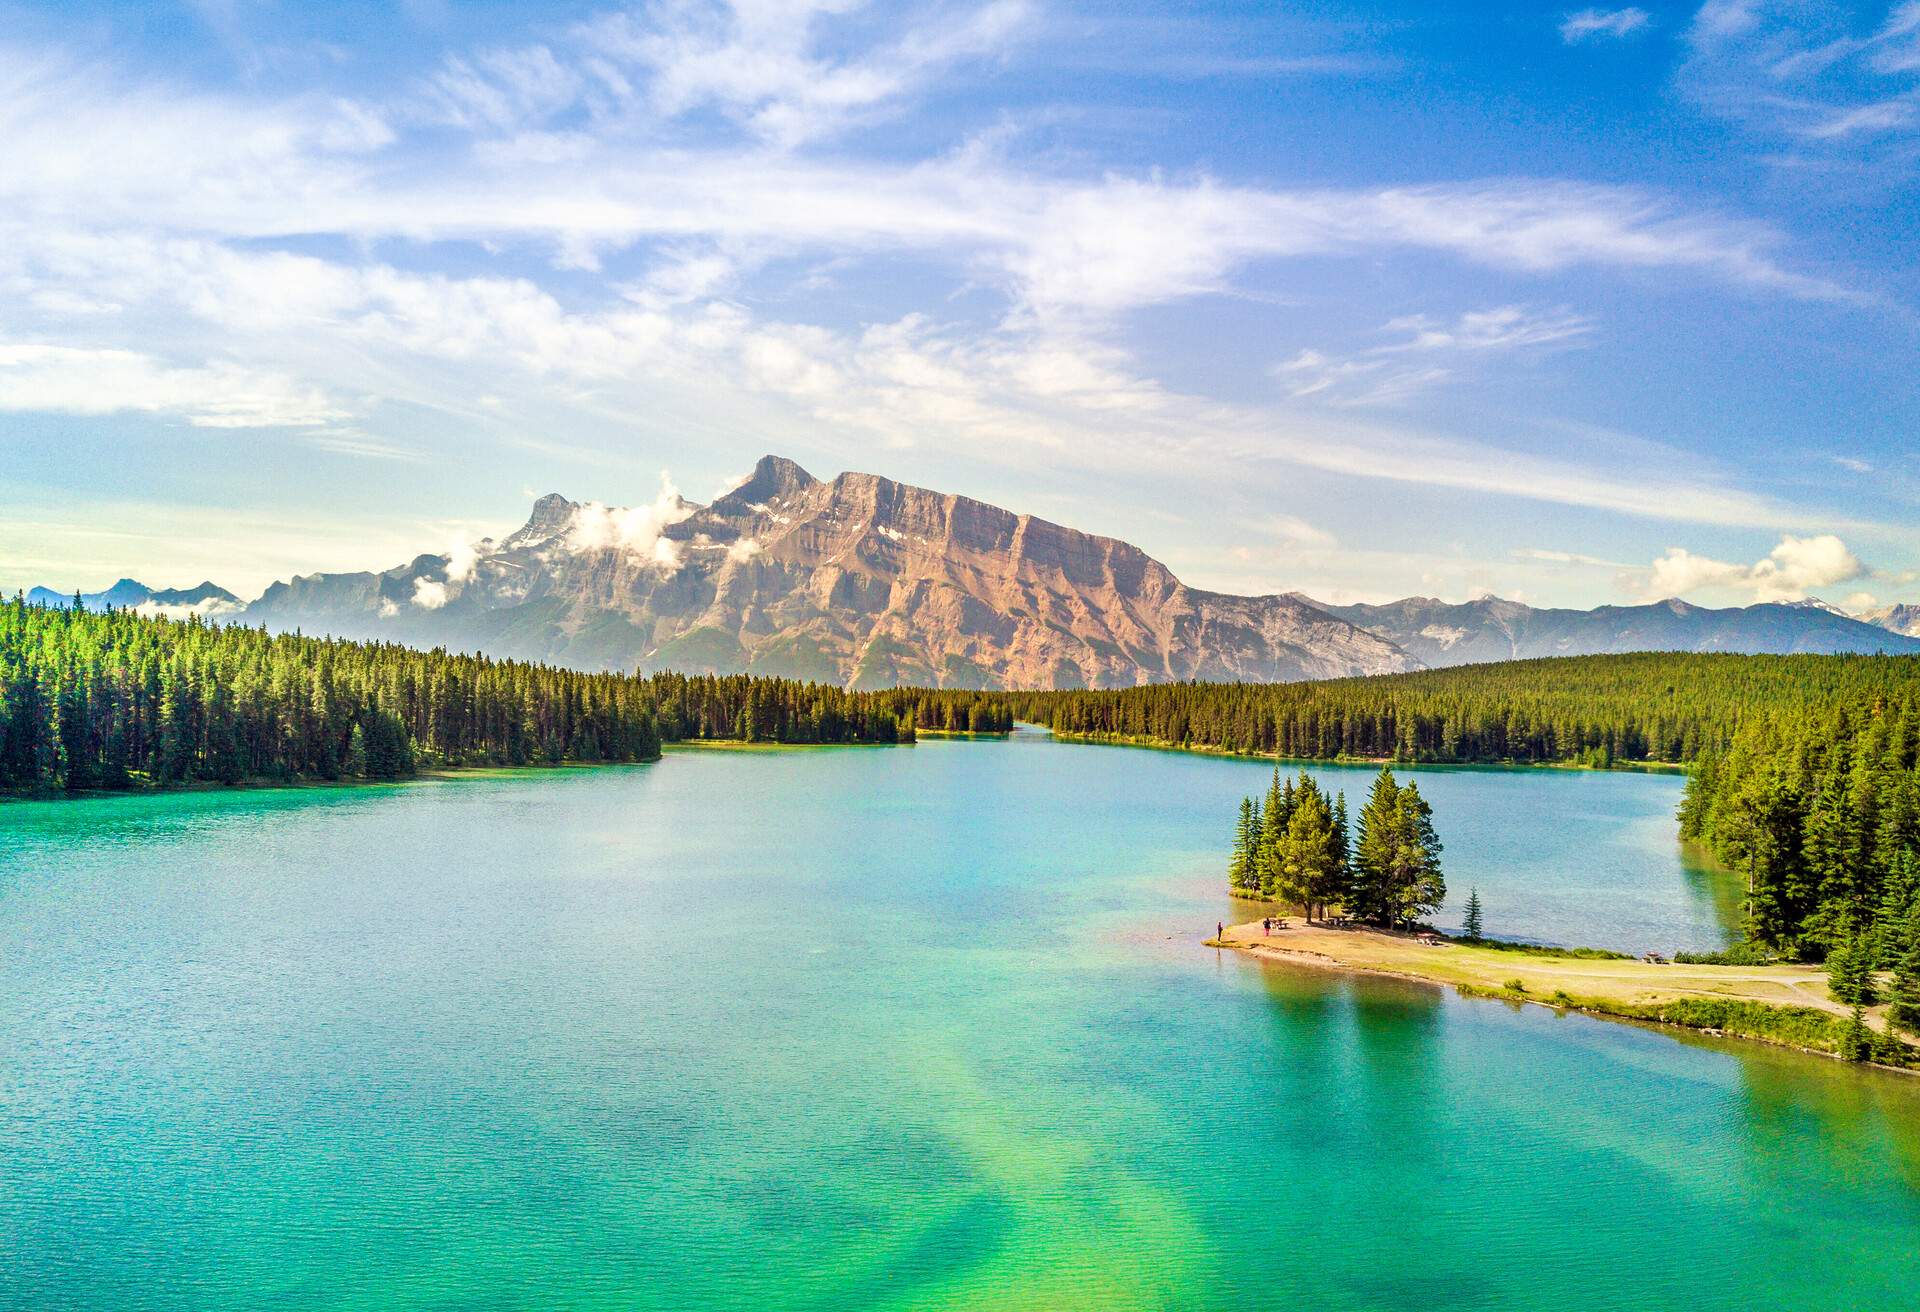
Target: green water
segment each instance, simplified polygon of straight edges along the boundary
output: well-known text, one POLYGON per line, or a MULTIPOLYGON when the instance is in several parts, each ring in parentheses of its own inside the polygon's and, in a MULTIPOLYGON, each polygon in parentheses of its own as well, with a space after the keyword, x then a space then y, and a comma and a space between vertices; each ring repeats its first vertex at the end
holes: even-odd
MULTIPOLYGON (((1020 739, 779 753, 675 752, 661 765, 374 788, 208 794, 0 807, 0 1307, 40 1309, 615 1308, 1896 1308, 1920 1303, 1920 1081, 1777 1051, 1454 997, 1423 986, 1269 966, 1197 946, 1230 907, 1217 891, 1232 802, 1265 780, 1253 764, 1020 739)), ((1453 770, 1426 772, 1457 892, 1476 882, 1495 931, 1638 948, 1719 941, 1730 906, 1721 880, 1683 865, 1671 836, 1678 781, 1658 776, 1453 770)), ((1321 771, 1356 794, 1370 772, 1321 771)))

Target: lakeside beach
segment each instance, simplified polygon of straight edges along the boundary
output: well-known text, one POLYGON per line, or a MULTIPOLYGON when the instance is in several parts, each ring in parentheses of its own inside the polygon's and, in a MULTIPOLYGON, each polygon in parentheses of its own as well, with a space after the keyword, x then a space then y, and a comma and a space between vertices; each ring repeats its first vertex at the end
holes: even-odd
MULTIPOLYGON (((1373 928, 1304 922, 1291 915, 1276 921, 1287 926, 1266 932, 1260 919, 1230 926, 1207 945, 1232 949, 1265 959, 1449 985, 1466 994, 1583 1011, 1596 1015, 1721 1032, 1818 1053, 1832 1053, 1823 1040, 1850 1016, 1851 1008, 1833 998, 1822 966, 1801 963, 1743 966, 1693 964, 1557 954, 1554 949, 1525 950, 1373 928), (1723 1010, 1699 1004, 1729 1004, 1723 1010)), ((1920 1048, 1897 1039, 1890 1067, 1910 1070, 1920 1059, 1920 1048)), ((1864 1021, 1875 1034, 1888 1035, 1883 1006, 1867 1008, 1864 1021)))

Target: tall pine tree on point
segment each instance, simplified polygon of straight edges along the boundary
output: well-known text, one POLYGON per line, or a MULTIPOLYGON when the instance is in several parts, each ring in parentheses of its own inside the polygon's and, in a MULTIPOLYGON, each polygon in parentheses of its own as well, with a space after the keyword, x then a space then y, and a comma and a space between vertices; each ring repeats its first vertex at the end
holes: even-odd
POLYGON ((1239 892, 1258 892, 1258 878, 1253 866, 1254 850, 1257 834, 1254 813, 1254 804, 1251 798, 1242 798, 1229 867, 1230 886, 1239 892))
POLYGON ((1471 888, 1465 906, 1463 936, 1470 941, 1480 941, 1483 937, 1483 920, 1482 907, 1477 891, 1477 887, 1471 888))

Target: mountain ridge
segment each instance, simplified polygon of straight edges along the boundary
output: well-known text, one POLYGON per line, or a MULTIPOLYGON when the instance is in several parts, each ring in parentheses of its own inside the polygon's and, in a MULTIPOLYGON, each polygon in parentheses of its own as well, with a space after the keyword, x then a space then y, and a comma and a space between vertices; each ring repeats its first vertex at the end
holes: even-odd
POLYGON ((1390 643, 1288 596, 1234 597, 1190 588, 1138 547, 976 501, 853 470, 821 481, 790 460, 768 455, 743 483, 704 507, 665 498, 651 508, 611 509, 550 494, 537 500, 526 524, 499 542, 483 542, 469 567, 448 556, 423 556, 385 573, 298 576, 269 588, 245 613, 246 621, 354 636, 468 642, 493 652, 595 667, 767 673, 869 687, 909 682, 958 687, 1112 687, 1181 679, 1277 680, 1401 671, 1418 665, 1390 643))
POLYGON ((1763 603, 1737 608, 1708 608, 1675 597, 1638 605, 1605 605, 1587 610, 1536 607, 1494 596, 1456 604, 1418 597, 1382 604, 1332 605, 1301 598, 1387 638, 1430 667, 1554 656, 1656 650, 1768 654, 1901 653, 1920 652, 1920 640, 1839 612, 1823 603, 1763 603))
MULTIPOLYGON (((1774 652, 1920 652, 1920 606, 1890 606, 1858 619, 1817 600, 1715 609, 1672 598, 1636 606, 1540 608, 1493 596, 1455 604, 1419 595, 1381 604, 1330 604, 1297 592, 1242 597, 1190 587, 1137 545, 858 470, 821 481, 791 459, 769 454, 738 484, 703 507, 666 491, 651 505, 622 508, 545 493, 513 532, 444 554, 424 553, 385 571, 297 574, 272 584, 248 606, 214 584, 156 592, 129 578, 80 599, 85 606, 123 605, 345 637, 450 647, 589 669, 775 674, 864 688, 907 683, 954 687, 1119 687, 1179 680, 1275 681, 1349 676, 1533 657, 1647 650, 1774 652)), ((36 588, 31 601, 66 606, 71 597, 36 588)))

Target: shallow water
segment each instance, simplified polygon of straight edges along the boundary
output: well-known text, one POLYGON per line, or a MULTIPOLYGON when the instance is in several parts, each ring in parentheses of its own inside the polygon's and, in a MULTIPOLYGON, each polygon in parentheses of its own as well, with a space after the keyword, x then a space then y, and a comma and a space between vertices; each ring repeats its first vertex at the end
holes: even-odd
MULTIPOLYGON (((1268 965, 1196 946, 1232 908, 1218 890, 1234 803, 1268 776, 1254 763, 1057 743, 1024 734, 1011 741, 789 752, 674 751, 661 765, 382 787, 200 794, 0 807, 0 1306, 37 1308, 864 1307, 1806 1308, 1910 1306, 1920 1270, 1920 1081, 1782 1052, 1459 998, 1426 986, 1268 965)), ((1732 894, 1722 878, 1684 865, 1672 836, 1676 778, 1576 771, 1418 771, 1435 809, 1457 898, 1478 885, 1492 933, 1662 949, 1723 941, 1732 894)), ((1314 768, 1359 802, 1372 771, 1314 768)))

